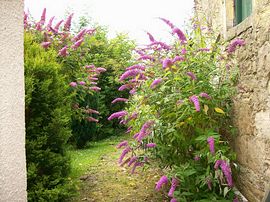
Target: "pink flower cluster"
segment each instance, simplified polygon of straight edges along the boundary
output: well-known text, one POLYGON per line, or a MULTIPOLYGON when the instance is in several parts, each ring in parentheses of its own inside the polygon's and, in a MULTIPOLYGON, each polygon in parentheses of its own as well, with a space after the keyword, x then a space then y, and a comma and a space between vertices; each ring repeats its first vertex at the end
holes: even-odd
POLYGON ((183 61, 186 59, 184 57, 180 56, 175 56, 175 58, 171 59, 168 58, 164 59, 162 63, 163 69, 169 68, 175 63, 179 61, 183 61))
POLYGON ((214 144, 215 142, 213 137, 208 137, 207 140, 209 147, 210 152, 214 155, 215 153, 215 148, 214 144))
POLYGON ((195 95, 194 95, 189 98, 191 102, 193 102, 194 105, 197 112, 201 111, 200 110, 200 105, 198 97, 195 95))
POLYGON ((179 182, 176 178, 172 178, 171 188, 170 189, 168 195, 169 197, 173 197, 174 192, 176 188, 179 184, 179 182))
POLYGON ((110 115, 111 116, 107 119, 110 120, 117 118, 119 119, 127 115, 128 113, 127 112, 123 110, 123 111, 116 112, 110 115))
POLYGON ((115 99, 111 102, 113 104, 119 102, 127 102, 129 100, 125 98, 117 98, 115 99))
MULTIPOLYGON (((172 202, 176 202, 178 201, 174 198, 173 194, 174 195, 175 190, 177 187, 178 185, 179 187, 179 183, 178 179, 174 178, 172 178, 170 190, 169 189, 168 196, 171 197, 172 197, 171 202, 174 201, 172 202)), ((165 185, 169 183, 168 177, 164 175, 165 176, 162 176, 156 184, 155 190, 156 189, 157 191, 161 191, 159 190, 165 185)))
POLYGON ((28 18, 29 14, 25 13, 24 14, 24 28, 27 29, 35 28, 36 30, 44 33, 44 40, 41 44, 42 47, 46 49, 51 45, 54 39, 58 43, 57 45, 63 44, 61 48, 59 49, 58 56, 62 57, 66 57, 69 53, 68 49, 67 40, 74 42, 70 47, 72 50, 76 50, 81 45, 84 40, 84 36, 87 34, 91 35, 96 30, 94 29, 82 29, 77 35, 70 39, 71 35, 70 30, 71 26, 71 22, 74 14, 72 13, 68 16, 66 20, 61 20, 55 24, 54 28, 53 25, 53 21, 55 17, 55 16, 51 17, 46 25, 45 26, 46 18, 46 8, 44 8, 41 17, 39 21, 34 23, 34 24, 31 28, 31 24, 28 20, 28 18), (60 27, 62 23, 64 23, 61 31, 59 31, 60 27), (56 36, 58 37, 53 37, 56 36))
POLYGON ((150 120, 148 121, 146 121, 143 125, 137 137, 136 138, 138 142, 141 142, 143 138, 144 138, 151 133, 150 127, 151 129, 151 127, 154 123, 154 121, 150 120))
POLYGON ((234 52, 236 50, 237 46, 244 46, 245 45, 245 41, 242 39, 236 38, 238 39, 233 40, 230 44, 227 49, 227 51, 229 54, 234 52))
POLYGON ((187 74, 191 79, 192 80, 197 80, 197 78, 194 73, 190 72, 187 72, 187 74))
POLYGON ((156 79, 151 83, 150 88, 153 89, 160 83, 163 81, 161 80, 163 79, 159 78, 157 79, 156 79))
POLYGON ((166 177, 165 175, 161 177, 157 183, 155 188, 157 191, 161 191, 159 190, 163 187, 162 186, 168 183, 168 180, 167 175, 166 177))
POLYGON ((168 20, 164 18, 159 18, 166 23, 172 30, 172 34, 176 34, 181 42, 184 43, 187 41, 185 34, 178 28, 173 25, 173 23, 172 23, 168 20))
POLYGON ((214 167, 216 170, 220 167, 226 179, 228 186, 232 187, 233 185, 232 174, 230 166, 227 161, 223 160, 217 160, 215 163, 214 167))

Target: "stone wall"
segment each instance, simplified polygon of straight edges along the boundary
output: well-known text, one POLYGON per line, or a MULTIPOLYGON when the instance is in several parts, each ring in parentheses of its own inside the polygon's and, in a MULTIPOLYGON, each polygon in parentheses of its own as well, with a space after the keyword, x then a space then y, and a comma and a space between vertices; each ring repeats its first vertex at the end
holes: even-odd
POLYGON ((242 38, 246 40, 246 45, 240 48, 236 53, 237 60, 239 64, 240 72, 240 76, 238 88, 238 93, 235 99, 234 110, 235 108, 235 124, 239 130, 239 133, 235 140, 234 145, 240 167, 240 174, 237 180, 237 187, 250 202, 262 201, 269 189, 270 183, 270 81, 270 0, 253 0, 253 12, 250 16, 237 26, 232 27, 232 15, 233 7, 232 0, 210 0, 196 0, 196 9, 201 19, 205 15, 211 20, 210 24, 218 29, 227 40, 231 40, 234 38, 242 38), (218 13, 213 16, 213 11, 208 10, 210 7, 218 13))
POLYGON ((24 81, 23 48, 23 0, 0 0, 0 83, 0 161, 0 201, 6 202, 27 201, 26 192, 26 171, 25 148, 25 136, 24 113, 24 81))

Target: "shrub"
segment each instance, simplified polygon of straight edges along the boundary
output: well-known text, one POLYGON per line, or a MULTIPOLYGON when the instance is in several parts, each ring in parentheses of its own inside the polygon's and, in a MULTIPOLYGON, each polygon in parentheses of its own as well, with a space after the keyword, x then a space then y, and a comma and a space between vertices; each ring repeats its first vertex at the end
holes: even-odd
MULTIPOLYGON (((235 156, 230 149, 228 141, 233 133, 233 128, 231 122, 231 107, 237 70, 230 61, 232 52, 223 49, 224 42, 217 40, 209 30, 202 28, 199 22, 195 22, 193 28, 187 36, 167 19, 159 18, 171 28, 172 34, 178 36, 173 44, 169 45, 155 40, 152 35, 148 33, 151 43, 145 48, 137 50, 138 56, 138 64, 128 68, 126 72, 121 75, 120 81, 126 81, 124 85, 128 85, 132 90, 133 95, 129 101, 129 106, 126 110, 112 114, 109 119, 117 118, 129 126, 129 132, 134 135, 134 141, 127 143, 126 141, 119 144, 118 148, 125 147, 119 159, 120 164, 128 163, 128 166, 133 166, 131 173, 135 171, 136 167, 149 164, 151 155, 159 159, 165 174, 157 184, 156 189, 160 190, 164 184, 170 185, 169 197, 174 201, 230 201, 234 196, 234 190, 231 167, 235 156)), ((234 46, 243 45, 243 41, 239 40, 228 47, 234 46)))
POLYGON ((132 42, 124 35, 120 35, 110 41, 107 37, 107 31, 103 28, 99 26, 93 29, 86 28, 89 24, 87 17, 81 17, 78 26, 77 24, 78 31, 71 30, 71 25, 73 14, 69 15, 61 27, 58 22, 54 27, 51 20, 45 25, 46 15, 45 8, 40 21, 30 22, 26 13, 25 16, 25 29, 33 34, 37 42, 41 44, 45 49, 52 48, 58 52, 57 61, 62 66, 61 73, 65 78, 66 83, 71 85, 69 91, 72 95, 72 113, 71 117, 72 121, 72 135, 69 142, 79 148, 83 147, 91 140, 104 138, 115 133, 115 129, 119 128, 107 121, 105 117, 111 112, 111 107, 112 95, 126 96, 128 94, 117 91, 119 84, 116 79, 122 72, 119 67, 126 66, 131 58, 131 52, 134 46, 132 42), (97 71, 98 67, 106 67, 101 72, 97 71), (98 75, 100 79, 98 82, 98 75), (92 113, 94 109, 95 113, 92 113))
POLYGON ((69 172, 70 166, 69 158, 66 154, 65 149, 69 138, 71 134, 70 125, 70 117, 71 113, 70 106, 71 101, 67 93, 68 84, 66 85, 64 78, 60 73, 61 67, 56 61, 57 54, 53 49, 45 50, 39 44, 34 41, 34 37, 29 33, 25 33, 24 44, 24 62, 26 86, 26 102, 25 106, 26 116, 26 146, 27 168, 27 188, 29 201, 62 201, 72 194, 72 186, 67 177, 69 172))

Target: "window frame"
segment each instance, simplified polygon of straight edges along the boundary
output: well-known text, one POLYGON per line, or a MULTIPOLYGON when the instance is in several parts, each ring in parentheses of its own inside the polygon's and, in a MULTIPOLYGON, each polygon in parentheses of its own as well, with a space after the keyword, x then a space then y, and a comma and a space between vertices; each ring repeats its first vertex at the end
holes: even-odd
POLYGON ((234 26, 238 25, 251 15, 253 10, 253 1, 251 0, 234 0, 234 11, 235 15, 234 20, 234 26))

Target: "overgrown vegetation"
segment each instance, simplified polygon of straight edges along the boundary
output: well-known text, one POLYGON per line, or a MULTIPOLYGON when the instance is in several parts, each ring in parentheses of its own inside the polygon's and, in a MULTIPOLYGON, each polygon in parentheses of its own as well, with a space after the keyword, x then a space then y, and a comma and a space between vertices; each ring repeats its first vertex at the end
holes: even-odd
POLYGON ((53 26, 53 17, 46 22, 46 9, 44 9, 40 21, 30 21, 26 13, 24 17, 25 39, 26 119, 26 137, 28 184, 28 201, 63 201, 73 195, 74 187, 68 177, 70 170, 70 161, 65 151, 68 144, 78 148, 83 148, 89 141, 103 138, 114 134, 122 127, 115 127, 104 118, 113 110, 111 106, 112 96, 117 95, 124 97, 128 94, 117 91, 119 84, 116 78, 123 72, 119 68, 130 63, 133 44, 125 35, 120 35, 110 41, 107 37, 107 31, 99 26, 93 29, 86 28, 88 22, 84 19, 79 26, 81 29, 77 32, 70 31, 73 14, 69 15, 65 21, 59 21, 53 26), (106 75, 102 76, 106 71, 106 75))
POLYGON ((112 114, 109 119, 118 119, 129 126, 129 131, 133 136, 134 140, 130 142, 124 141, 119 144, 119 148, 124 148, 118 162, 134 166, 131 172, 138 167, 148 164, 151 157, 155 157, 161 160, 161 165, 164 169, 165 175, 160 178, 156 185, 156 191, 164 187, 172 201, 231 201, 234 197, 234 186, 231 168, 234 164, 235 156, 231 150, 228 141, 233 133, 233 128, 231 122, 231 113, 232 97, 234 93, 235 80, 237 76, 237 68, 230 61, 232 54, 236 47, 244 45, 243 40, 237 39, 225 51, 224 47, 225 43, 214 37, 213 33, 197 21, 193 22, 193 29, 186 35, 168 20, 159 18, 170 27, 172 34, 177 36, 173 44, 169 45, 158 41, 148 32, 150 43, 147 47, 137 48, 138 58, 138 63, 127 68, 125 73, 121 74, 120 81, 125 81, 124 85, 131 89, 132 96, 129 101, 129 106, 125 110, 112 114))
MULTIPOLYGON (((73 194, 74 188, 72 181, 67 177, 70 173, 70 161, 65 151, 68 144, 78 148, 84 148, 90 141, 121 133, 121 129, 128 127, 126 133, 132 134, 133 141, 122 141, 117 148, 124 148, 119 159, 119 164, 131 167, 131 173, 135 173, 137 168, 149 164, 151 158, 159 159, 165 174, 156 184, 156 190, 166 191, 172 202, 179 201, 231 201, 235 196, 232 174, 235 156, 229 146, 229 140, 234 131, 231 122, 231 107, 237 70, 231 59, 236 47, 244 45, 243 40, 237 39, 224 50, 225 42, 215 38, 212 32, 201 25, 198 21, 194 21, 190 32, 185 34, 168 20, 161 18, 170 28, 172 34, 178 36, 170 46, 157 40, 149 33, 150 45, 136 48, 137 58, 136 64, 132 59, 134 44, 124 34, 110 40, 106 37, 107 31, 101 27, 87 29, 88 21, 84 17, 78 26, 80 30, 75 33, 70 31, 73 14, 69 15, 65 21, 61 21, 52 26, 52 17, 45 26, 46 16, 45 8, 39 22, 30 22, 26 13, 24 18, 25 32, 26 125, 27 139, 28 201, 63 201, 73 194), (116 125, 118 119, 123 126, 116 125), (124 108, 127 101, 129 106, 124 108)), ((85 171, 86 167, 77 167, 71 175, 76 177, 85 171)), ((90 160, 83 157, 83 161, 90 160)), ((73 157, 76 153, 71 153, 73 157)))
POLYGON ((45 51, 39 44, 35 42, 33 37, 30 33, 25 33, 24 44, 25 49, 24 56, 25 77, 26 101, 25 105, 26 115, 26 146, 28 190, 28 201, 62 201, 71 195, 72 185, 67 179, 70 168, 70 160, 66 154, 67 141, 71 135, 70 125, 71 119, 71 110, 70 108, 71 100, 66 93, 68 86, 66 85, 64 77, 60 73, 61 67, 56 61, 56 53, 53 49, 45 51))

